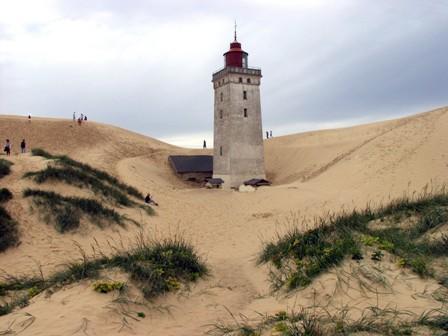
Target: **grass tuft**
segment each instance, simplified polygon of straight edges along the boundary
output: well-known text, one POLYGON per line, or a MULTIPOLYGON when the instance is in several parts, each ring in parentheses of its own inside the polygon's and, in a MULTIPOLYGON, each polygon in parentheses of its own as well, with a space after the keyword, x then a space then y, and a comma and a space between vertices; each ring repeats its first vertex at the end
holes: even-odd
POLYGON ((0 178, 1 178, 9 174, 10 174, 11 170, 10 168, 13 164, 13 163, 9 161, 4 159, 0 159, 0 178))
MULTIPOLYGON (((117 251, 115 255, 102 257, 98 259, 89 259, 81 248, 81 260, 66 265, 64 269, 52 275, 47 280, 40 277, 15 277, 9 276, 4 282, 0 282, 0 297, 5 297, 12 294, 25 291, 26 295, 20 295, 14 300, 0 307, 0 315, 9 313, 16 307, 20 306, 30 298, 30 293, 34 296, 47 289, 59 287, 73 283, 83 279, 92 279, 99 278, 102 270, 118 268, 129 274, 132 281, 140 288, 147 299, 151 299, 168 292, 177 290, 182 286, 194 281, 208 274, 208 269, 198 256, 191 244, 179 237, 168 239, 158 242, 145 240, 141 236, 136 242, 136 246, 129 250, 117 251)), ((102 282, 94 283, 94 289, 100 292, 105 292, 113 290, 124 290, 124 284, 120 282, 102 282)))
POLYGON ((445 335, 448 328, 448 313, 446 309, 442 309, 429 311, 418 317, 409 312, 388 308, 369 307, 361 312, 361 316, 356 321, 349 317, 350 310, 346 308, 339 309, 331 314, 325 307, 318 306, 302 307, 298 310, 289 312, 281 311, 273 315, 258 315, 261 317, 251 320, 243 315, 237 318, 229 311, 234 323, 227 323, 219 322, 212 325, 206 334, 218 336, 230 335, 234 336, 249 335, 253 336, 268 335, 286 336, 305 335, 313 336, 330 335, 349 335, 361 333, 376 335, 414 335, 417 330, 420 336, 422 327, 426 327, 427 334, 436 335, 445 335))
POLYGON ((137 189, 121 182, 118 179, 104 171, 94 168, 87 164, 76 161, 67 156, 63 155, 53 155, 40 148, 35 148, 31 151, 34 156, 41 156, 47 159, 52 159, 64 166, 67 167, 77 168, 78 169, 86 174, 90 175, 101 181, 107 182, 111 185, 116 187, 117 189, 125 191, 126 193, 139 199, 143 199, 145 197, 137 189))
POLYGON ((120 292, 125 289, 125 284, 124 282, 116 281, 98 281, 93 284, 93 288, 96 292, 103 293, 105 294, 116 290, 120 292))
POLYGON ((80 223, 81 214, 86 214, 96 221, 94 222, 101 226, 103 220, 123 225, 123 218, 115 210, 105 207, 100 203, 95 200, 91 199, 76 197, 65 197, 54 192, 34 189, 25 189, 23 193, 24 197, 33 197, 36 205, 53 216, 57 230, 62 233, 68 231, 78 228, 80 223))
POLYGON ((13 220, 8 212, 0 205, 0 252, 4 251, 8 248, 17 245, 19 241, 17 223, 13 220))
POLYGON ((129 206, 133 204, 129 198, 118 189, 103 182, 96 177, 83 171, 69 166, 67 167, 56 167, 50 166, 45 169, 37 172, 29 172, 24 175, 24 177, 32 177, 34 181, 40 184, 50 180, 59 181, 79 187, 87 187, 92 189, 95 193, 99 193, 105 197, 112 199, 118 203, 125 206, 129 206))
POLYGON ((364 246, 374 247, 375 251, 371 254, 371 259, 380 262, 384 254, 382 250, 398 256, 400 266, 409 268, 422 277, 434 275, 430 265, 434 258, 440 256, 448 256, 448 239, 445 235, 439 240, 430 242, 424 237, 425 233, 447 222, 448 216, 448 193, 442 192, 434 195, 426 194, 414 200, 404 198, 392 202, 388 205, 375 210, 369 208, 318 219, 314 229, 304 232, 294 228, 273 242, 266 244, 258 259, 258 263, 271 263, 274 267, 271 275, 274 289, 285 287, 289 290, 300 287, 304 287, 311 283, 314 278, 330 268, 339 264, 347 257, 358 260, 362 258, 362 250, 364 246), (400 227, 401 220, 415 216, 418 220, 410 229, 400 227), (374 221, 383 222, 387 220, 391 223, 386 227, 371 227, 374 221))
POLYGON ((9 201, 13 196, 9 189, 5 188, 1 188, 0 191, 0 203, 3 203, 9 201))

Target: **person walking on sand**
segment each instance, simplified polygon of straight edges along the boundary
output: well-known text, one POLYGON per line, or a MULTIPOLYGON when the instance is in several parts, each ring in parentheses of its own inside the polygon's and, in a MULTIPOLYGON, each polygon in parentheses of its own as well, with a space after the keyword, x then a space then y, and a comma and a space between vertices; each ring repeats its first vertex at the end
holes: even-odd
POLYGON ((206 149, 207 148, 206 141, 207 140, 203 140, 203 149, 206 149))
POLYGON ((23 139, 20 145, 21 149, 21 153, 25 153, 26 151, 26 144, 25 139, 23 139))
POLYGON ((75 123, 76 119, 76 112, 73 112, 73 120, 75 123))
POLYGON ((272 138, 272 130, 270 130, 270 132, 269 137, 272 138))
POLYGON ((7 156, 10 156, 12 145, 9 139, 6 139, 6 144, 5 142, 4 150, 7 156))
POLYGON ((266 139, 269 139, 269 133, 270 132, 266 131, 266 139))

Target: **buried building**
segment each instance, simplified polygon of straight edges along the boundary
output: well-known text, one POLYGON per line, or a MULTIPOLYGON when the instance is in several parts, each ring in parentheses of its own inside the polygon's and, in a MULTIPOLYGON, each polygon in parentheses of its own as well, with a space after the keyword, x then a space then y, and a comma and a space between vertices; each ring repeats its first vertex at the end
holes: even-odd
POLYGON ((173 155, 168 157, 169 162, 171 166, 174 171, 179 177, 185 181, 192 182, 203 183, 207 181, 212 178, 213 170, 213 157, 210 155, 173 155))

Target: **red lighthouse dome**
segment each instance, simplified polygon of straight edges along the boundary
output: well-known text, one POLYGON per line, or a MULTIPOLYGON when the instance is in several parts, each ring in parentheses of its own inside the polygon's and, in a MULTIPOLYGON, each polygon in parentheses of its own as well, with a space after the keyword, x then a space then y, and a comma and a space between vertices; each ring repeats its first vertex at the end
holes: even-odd
POLYGON ((247 68, 248 66, 247 57, 248 59, 248 53, 242 50, 241 47, 241 43, 237 42, 236 29, 235 32, 235 36, 234 40, 230 45, 230 49, 223 55, 225 58, 225 67, 234 67, 247 68))

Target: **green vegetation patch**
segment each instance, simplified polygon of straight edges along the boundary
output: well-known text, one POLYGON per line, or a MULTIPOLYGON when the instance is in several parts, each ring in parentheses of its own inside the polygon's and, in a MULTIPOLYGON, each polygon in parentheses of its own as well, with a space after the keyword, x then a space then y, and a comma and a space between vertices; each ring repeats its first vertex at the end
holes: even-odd
POLYGON ((324 307, 315 306, 307 308, 303 308, 291 312, 281 311, 273 315, 262 315, 258 318, 251 320, 244 315, 237 317, 231 314, 233 322, 219 322, 212 325, 207 334, 218 336, 257 336, 266 335, 289 336, 299 336, 349 335, 361 333, 366 333, 376 335, 386 335, 390 336, 422 334, 423 330, 425 335, 445 336, 448 329, 448 313, 447 309, 431 310, 417 317, 408 311, 399 311, 394 309, 371 307, 364 310, 359 318, 355 320, 349 318, 349 310, 344 309, 331 313, 324 307))
POLYGON ((13 163, 9 161, 4 159, 0 159, 0 178, 1 178, 9 174, 10 174, 11 170, 10 168, 13 164, 13 163))
POLYGON ((124 282, 116 281, 98 281, 93 284, 93 288, 96 292, 103 293, 108 293, 116 290, 119 291, 123 291, 125 287, 125 283, 124 282))
POLYGON ((128 206, 133 205, 133 203, 126 194, 122 193, 119 189, 101 181, 101 180, 85 171, 68 166, 58 167, 49 166, 45 169, 37 172, 29 172, 24 175, 24 177, 32 177, 34 181, 40 184, 50 180, 59 181, 79 187, 87 187, 92 189, 95 193, 99 193, 107 198, 112 199, 121 205, 128 206))
POLYGON ((79 227, 80 221, 82 214, 87 215, 93 219, 96 224, 101 226, 103 221, 114 222, 120 225, 123 225, 123 217, 114 210, 103 206, 102 204, 92 199, 77 197, 65 197, 52 191, 48 191, 32 189, 26 189, 23 193, 24 197, 33 197, 34 203, 41 209, 52 216, 57 230, 62 233, 68 231, 73 230, 79 227))
POLYGON ((31 151, 33 155, 43 157, 47 159, 51 159, 56 161, 62 165, 62 166, 75 168, 78 169, 86 174, 96 178, 97 180, 109 183, 112 186, 127 193, 128 194, 142 200, 144 196, 135 188, 119 181, 118 179, 104 171, 94 168, 87 164, 76 161, 67 156, 63 155, 53 155, 39 148, 36 148, 31 151))
POLYGON ((5 188, 0 188, 0 203, 3 203, 9 201, 13 196, 9 189, 5 188))
MULTIPOLYGON (((134 248, 128 251, 118 251, 115 255, 102 257, 98 259, 90 259, 82 251, 82 261, 68 264, 63 270, 54 274, 47 279, 42 276, 36 277, 17 277, 7 276, 0 284, 0 297, 6 302, 0 306, 0 315, 7 314, 17 307, 21 307, 27 304, 29 299, 47 289, 53 289, 85 279, 91 279, 98 278, 102 270, 111 269, 119 269, 129 274, 131 280, 140 288, 147 299, 151 299, 168 292, 177 290, 181 287, 206 275, 208 271, 205 265, 198 256, 191 244, 178 237, 157 242, 139 239, 134 248)), ((98 282, 94 286, 95 290, 102 292, 113 290, 124 290, 124 283, 115 282, 111 283, 98 282)))
POLYGON ((274 267, 271 276, 274 289, 285 287, 290 290, 295 288, 307 286, 317 276, 334 266, 338 265, 347 257, 358 260, 363 258, 364 246, 374 247, 376 251, 370 256, 372 260, 380 261, 384 255, 382 251, 386 251, 398 257, 400 266, 409 268, 421 276, 435 276, 430 264, 437 257, 448 256, 448 239, 444 236, 440 239, 430 240, 424 236, 429 231, 441 226, 448 221, 448 193, 443 192, 433 195, 423 195, 417 199, 411 200, 406 198, 397 200, 387 205, 374 210, 369 207, 361 211, 355 210, 350 213, 343 213, 318 220, 314 229, 302 233, 297 227, 293 229, 273 242, 267 243, 259 257, 259 263, 271 263, 274 267), (399 226, 403 221, 410 218, 419 219, 409 227, 399 226), (380 225, 368 225, 376 223, 380 225))
POLYGON ((2 252, 8 248, 17 245, 19 241, 18 236, 18 232, 17 223, 12 219, 10 215, 6 210, 6 209, 0 206, 0 252, 2 252))

